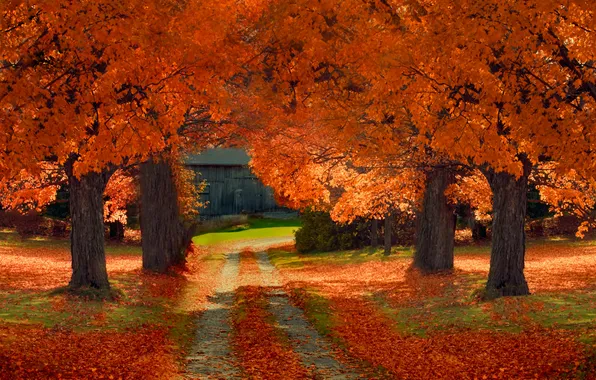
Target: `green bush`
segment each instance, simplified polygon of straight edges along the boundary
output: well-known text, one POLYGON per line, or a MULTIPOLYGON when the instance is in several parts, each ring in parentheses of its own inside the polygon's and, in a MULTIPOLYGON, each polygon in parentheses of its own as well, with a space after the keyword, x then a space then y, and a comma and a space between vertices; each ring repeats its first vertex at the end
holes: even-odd
POLYGON ((370 239, 370 223, 363 220, 357 220, 353 223, 349 224, 339 224, 334 222, 328 213, 322 212, 307 211, 302 214, 302 227, 295 232, 296 246, 297 250, 303 253, 317 251, 326 251, 343 250, 359 248, 368 244, 370 239))

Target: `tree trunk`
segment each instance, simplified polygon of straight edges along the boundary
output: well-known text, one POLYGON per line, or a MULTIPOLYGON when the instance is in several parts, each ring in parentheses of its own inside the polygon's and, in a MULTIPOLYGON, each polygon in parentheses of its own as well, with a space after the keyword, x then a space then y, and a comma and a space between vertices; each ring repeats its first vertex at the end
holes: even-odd
POLYGON ((122 241, 124 238, 124 226, 120 221, 116 221, 114 222, 110 222, 109 225, 109 238, 117 241, 122 241))
POLYGON ((376 219, 372 219, 371 224, 371 245, 374 249, 378 247, 378 219, 374 218, 376 219))
POLYGON ((392 221, 393 217, 391 212, 390 212, 386 215, 385 219, 384 228, 384 255, 388 256, 391 252, 392 242, 392 221))
POLYGON ((72 275, 69 286, 75 289, 83 287, 102 288, 109 288, 104 243, 103 200, 103 192, 110 175, 108 172, 98 173, 89 173, 82 176, 78 179, 72 175, 72 170, 68 167, 69 192, 70 196, 69 201, 71 220, 71 233, 72 275))
POLYGON ((140 175, 141 195, 141 215, 140 222, 142 242, 142 254, 143 268, 149 270, 161 273, 166 272, 171 266, 184 263, 185 259, 183 246, 186 239, 186 233, 180 217, 177 192, 171 168, 167 161, 157 161, 149 160, 141 165, 140 175))
POLYGON ((463 210, 463 217, 465 218, 466 222, 472 233, 472 239, 475 243, 483 240, 487 238, 487 228, 483 224, 478 222, 475 217, 474 211, 470 205, 466 205, 462 208, 463 210))
POLYGON ((488 281, 486 287, 486 298, 495 298, 501 296, 529 295, 529 289, 524 275, 525 243, 525 222, 528 178, 531 168, 530 162, 522 156, 522 161, 524 165, 524 174, 518 179, 512 175, 504 172, 496 173, 489 169, 486 174, 493 192, 493 204, 492 241, 490 267, 488 281))
POLYGON ((450 205, 445 194, 447 187, 455 181, 455 174, 447 168, 434 168, 426 174, 426 187, 423 200, 422 208, 419 213, 417 219, 416 249, 414 259, 414 266, 426 273, 440 272, 453 269, 454 257, 454 236, 455 228, 454 207, 450 205))
POLYGON ((476 221, 474 217, 473 216, 470 222, 470 223, 472 231, 472 238, 474 242, 479 242, 486 239, 487 237, 487 230, 486 226, 476 221))

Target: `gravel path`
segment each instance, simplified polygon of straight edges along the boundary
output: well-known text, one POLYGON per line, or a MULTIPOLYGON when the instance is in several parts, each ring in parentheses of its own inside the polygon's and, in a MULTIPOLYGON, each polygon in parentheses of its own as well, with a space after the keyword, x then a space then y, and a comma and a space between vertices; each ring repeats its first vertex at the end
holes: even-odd
POLYGON ((234 363, 229 337, 231 333, 230 318, 230 312, 234 302, 234 292, 239 269, 239 253, 228 253, 221 273, 218 287, 210 303, 197 322, 197 332, 191 354, 188 358, 188 371, 191 377, 205 379, 240 379, 239 371, 234 363))
MULTIPOLYGON (((240 264, 240 255, 236 252, 241 249, 260 249, 287 242, 286 238, 263 239, 257 242, 243 242, 230 246, 236 253, 228 253, 219 280, 218 286, 206 309, 198 319, 195 342, 188 358, 188 377, 203 379, 241 379, 241 373, 236 364, 236 359, 231 348, 230 337, 232 330, 230 321, 235 291, 238 285, 238 276, 240 264)), ((277 320, 277 327, 285 331, 291 342, 294 350, 300 357, 304 366, 309 369, 310 377, 314 379, 355 379, 360 378, 334 358, 332 347, 307 320, 302 310, 292 305, 287 294, 281 287, 281 282, 277 270, 270 262, 266 252, 261 252, 256 255, 261 278, 262 286, 268 288, 269 310, 277 320)))
POLYGON ((266 238, 247 240, 242 240, 235 242, 228 243, 226 247, 228 251, 242 251, 246 249, 256 252, 265 250, 271 247, 290 244, 294 244, 294 238, 290 236, 290 237, 285 236, 283 237, 276 237, 266 238))
POLYGON ((269 298, 269 310, 275 317, 280 328, 284 330, 292 342, 294 350, 300 357, 304 365, 312 370, 313 377, 319 379, 355 379, 360 378, 335 359, 330 345, 307 320, 302 310, 292 305, 286 292, 280 288, 281 283, 276 269, 270 262, 266 252, 257 253, 257 261, 262 274, 264 286, 277 288, 270 291, 269 298))

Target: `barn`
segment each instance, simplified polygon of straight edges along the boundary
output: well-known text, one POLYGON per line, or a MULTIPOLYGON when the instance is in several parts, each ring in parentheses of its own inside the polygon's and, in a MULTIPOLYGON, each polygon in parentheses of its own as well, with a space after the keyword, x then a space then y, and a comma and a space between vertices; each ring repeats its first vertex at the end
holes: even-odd
POLYGON ((200 210, 201 218, 208 219, 225 215, 233 215, 245 213, 252 214, 281 211, 285 209, 278 206, 275 202, 272 189, 264 185, 252 172, 248 166, 250 158, 244 149, 237 148, 216 148, 207 150, 195 155, 188 155, 184 163, 194 171, 197 185, 205 180, 206 185, 200 195, 201 202, 206 203, 206 208, 200 210))

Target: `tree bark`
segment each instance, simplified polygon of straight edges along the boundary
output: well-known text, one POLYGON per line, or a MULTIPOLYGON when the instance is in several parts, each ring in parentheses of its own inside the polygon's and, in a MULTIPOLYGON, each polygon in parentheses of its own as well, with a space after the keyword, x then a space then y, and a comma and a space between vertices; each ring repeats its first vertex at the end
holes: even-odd
POLYGON ((414 257, 414 266, 424 272, 429 273, 452 270, 454 261, 454 238, 455 228, 454 207, 450 205, 445 194, 447 187, 454 182, 455 178, 453 171, 448 168, 438 167, 433 169, 426 174, 426 187, 423 200, 422 208, 419 213, 417 219, 416 249, 414 257))
POLYGON ((524 167, 524 171, 521 177, 517 178, 513 175, 503 172, 496 173, 491 169, 487 170, 486 174, 493 192, 493 204, 492 241, 490 267, 488 281, 486 287, 486 298, 495 298, 501 296, 529 295, 529 289, 524 274, 525 246, 525 218, 526 214, 528 178, 531 170, 531 163, 523 156, 522 161, 524 167))
POLYGON ((165 273, 171 266, 183 264, 185 260, 184 244, 187 239, 187 234, 183 225, 179 211, 178 196, 171 166, 165 161, 159 161, 149 160, 141 165, 140 175, 141 195, 141 213, 140 222, 142 242, 142 256, 143 268, 149 270, 161 273, 165 273))
POLYGON ((392 222, 393 216, 391 212, 390 212, 386 215, 385 219, 384 228, 384 255, 388 256, 391 252, 392 242, 392 222))
POLYGON ((374 218, 376 219, 372 219, 371 224, 371 245, 374 249, 378 247, 378 219, 374 218))
POLYGON ((112 172, 90 173, 77 178, 73 175, 71 165, 67 165, 67 169, 69 184, 69 203, 71 219, 71 235, 72 275, 69 286, 75 290, 82 287, 103 288, 109 288, 104 243, 103 200, 103 191, 112 172))

